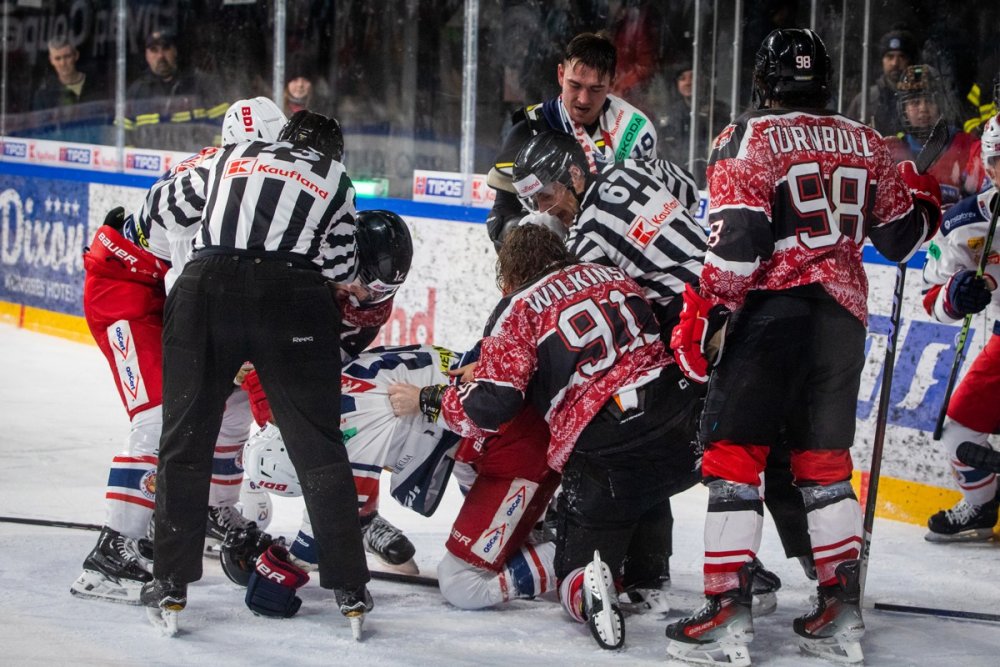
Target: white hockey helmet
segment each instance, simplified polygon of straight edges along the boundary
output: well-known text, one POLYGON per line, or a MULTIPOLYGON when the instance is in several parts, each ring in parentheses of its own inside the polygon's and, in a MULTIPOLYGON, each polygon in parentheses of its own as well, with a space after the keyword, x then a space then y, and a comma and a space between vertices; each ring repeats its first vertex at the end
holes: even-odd
POLYGON ((981 139, 981 156, 984 166, 989 167, 992 159, 1000 156, 1000 114, 996 114, 988 120, 984 128, 981 139))
POLYGON ((244 473, 252 485, 276 495, 291 497, 298 497, 302 495, 301 487, 295 470, 290 460, 279 429, 274 424, 268 423, 265 427, 252 435, 245 444, 243 453, 244 473))
POLYGON ((222 129, 222 146, 256 140, 274 142, 287 120, 280 108, 268 97, 257 97, 252 99, 242 99, 232 104, 225 113, 222 129))

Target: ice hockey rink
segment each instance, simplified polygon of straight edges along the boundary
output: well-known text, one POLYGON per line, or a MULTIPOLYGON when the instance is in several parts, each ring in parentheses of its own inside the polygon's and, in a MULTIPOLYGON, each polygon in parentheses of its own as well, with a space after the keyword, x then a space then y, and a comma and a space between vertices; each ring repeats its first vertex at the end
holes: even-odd
MULTIPOLYGON (((180 634, 164 639, 147 621, 143 608, 76 598, 68 591, 97 535, 91 531, 0 522, 0 662, 5 665, 334 665, 634 665, 666 663, 664 626, 700 605, 702 530, 706 493, 698 486, 676 498, 670 613, 627 617, 625 649, 618 652, 601 651, 583 626, 571 622, 554 600, 518 601, 502 609, 471 612, 451 608, 433 588, 379 581, 370 584, 376 607, 367 619, 363 643, 353 641, 347 621, 335 610, 332 593, 311 582, 299 591, 304 606, 293 619, 277 620, 254 616, 243 604, 243 591, 224 577, 218 564, 206 558, 204 579, 190 587, 188 609, 180 614, 180 634)), ((99 524, 103 519, 103 489, 110 459, 122 446, 129 424, 98 348, 0 324, 0 515, 99 524)), ((920 526, 876 519, 865 602, 878 602, 1000 615, 1000 542, 941 546, 925 542, 920 526)), ((1000 624, 870 610, 865 615, 868 633, 862 642, 868 666, 949 665, 968 667, 1000 665, 1000 624)), ((781 667, 831 664, 798 653, 791 619, 809 609, 812 587, 795 561, 786 561, 768 518, 760 557, 784 581, 776 613, 755 622, 756 639, 749 649, 755 665, 781 667)), ((454 487, 430 520, 402 508, 383 492, 381 512, 413 540, 422 572, 433 575, 461 496, 454 487)), ((301 513, 300 498, 275 502, 275 516, 267 532, 293 536, 301 513)))

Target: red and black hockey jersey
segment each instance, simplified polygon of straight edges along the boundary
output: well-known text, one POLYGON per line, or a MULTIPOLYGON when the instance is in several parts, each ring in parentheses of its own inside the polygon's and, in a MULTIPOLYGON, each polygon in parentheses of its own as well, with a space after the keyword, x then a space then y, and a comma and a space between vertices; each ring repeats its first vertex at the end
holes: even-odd
POLYGON ((606 402, 622 389, 639 386, 657 376, 669 360, 658 333, 658 325, 640 287, 619 268, 583 263, 556 270, 501 300, 487 324, 474 381, 446 389, 441 411, 450 429, 463 436, 481 439, 496 432, 518 413, 527 396, 549 425, 551 434, 547 458, 550 468, 561 471, 579 435, 606 402))
POLYGON ((862 246, 867 236, 888 259, 898 262, 912 254, 924 240, 925 222, 896 168, 881 136, 875 130, 840 115, 779 110, 763 110, 747 114, 723 130, 715 142, 708 169, 710 197, 708 252, 701 278, 701 293, 714 303, 738 309, 749 290, 781 290, 814 283, 822 284, 828 294, 860 320, 867 323, 867 280, 862 261, 862 246))

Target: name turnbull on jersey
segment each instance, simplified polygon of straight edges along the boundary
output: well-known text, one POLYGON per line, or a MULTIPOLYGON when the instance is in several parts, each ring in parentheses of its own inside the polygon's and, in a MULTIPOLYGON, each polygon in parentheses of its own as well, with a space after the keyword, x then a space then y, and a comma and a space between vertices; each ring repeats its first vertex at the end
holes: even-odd
POLYGON ((869 145, 867 135, 862 130, 852 131, 844 128, 821 125, 791 126, 773 125, 764 129, 762 133, 767 140, 774 154, 787 153, 800 150, 813 151, 870 157, 874 155, 869 145))

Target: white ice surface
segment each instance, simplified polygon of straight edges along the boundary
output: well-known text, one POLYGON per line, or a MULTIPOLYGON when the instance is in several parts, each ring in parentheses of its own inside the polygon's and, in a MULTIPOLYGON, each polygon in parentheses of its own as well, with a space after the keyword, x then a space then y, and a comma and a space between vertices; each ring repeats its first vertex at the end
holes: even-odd
MULTIPOLYGON (((434 589, 376 581, 369 585, 377 603, 366 624, 366 641, 353 642, 347 622, 333 609, 332 594, 311 583, 301 590, 303 609, 291 620, 256 618, 243 604, 242 591, 225 578, 216 562, 205 560, 205 577, 189 589, 189 608, 180 614, 181 634, 163 639, 148 623, 142 608, 75 598, 68 591, 96 537, 96 532, 0 523, 0 664, 7 665, 310 665, 614 665, 665 664, 664 624, 699 606, 705 490, 698 486, 676 499, 670 614, 665 617, 629 617, 626 622, 626 649, 617 653, 599 650, 584 627, 570 622, 557 604, 548 600, 520 601, 499 610, 468 612, 449 607, 434 589)), ((128 425, 105 362, 97 348, 0 325, 0 515, 99 523, 103 520, 103 489, 110 460, 123 444, 128 425)), ((1000 614, 1000 544, 944 545, 925 543, 921 527, 877 519, 868 582, 868 600, 1000 614)), ((1000 665, 1000 624, 867 611, 864 647, 868 665, 952 665, 964 667, 1000 665)), ((776 614, 758 621, 751 653, 755 665, 781 667, 829 664, 798 653, 791 619, 808 609, 812 588, 795 562, 784 560, 774 529, 767 520, 761 557, 784 581, 776 614)), ((452 488, 435 517, 428 520, 399 507, 384 492, 382 511, 389 520, 404 529, 418 548, 418 564, 432 575, 461 496, 452 488)), ((297 498, 278 501, 270 532, 294 535, 301 506, 297 498)))

